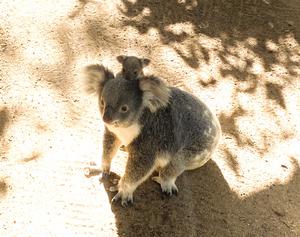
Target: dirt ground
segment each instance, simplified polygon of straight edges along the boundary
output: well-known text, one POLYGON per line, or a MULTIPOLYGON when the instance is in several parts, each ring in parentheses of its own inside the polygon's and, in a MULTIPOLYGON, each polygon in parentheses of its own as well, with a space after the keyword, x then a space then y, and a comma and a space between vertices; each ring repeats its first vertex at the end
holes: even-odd
MULTIPOLYGON (((222 0, 218 1, 198 0, 161 1, 157 0, 67 0, 61 1, 39 0, 0 0, 0 236, 30 236, 34 237, 47 236, 150 236, 300 236, 300 0, 222 0), (115 57, 121 54, 132 55, 149 58, 152 62, 146 69, 146 73, 152 73, 166 80, 169 84, 193 93, 206 102, 219 118, 223 132, 222 141, 212 160, 200 169, 184 173, 177 179, 178 197, 163 198, 159 186, 150 180, 141 185, 134 194, 134 206, 126 209, 111 203, 112 194, 107 190, 112 183, 99 183, 98 176, 84 177, 83 169, 92 162, 100 163, 103 125, 97 109, 97 98, 85 94, 82 85, 81 69, 87 64, 101 62, 116 73, 121 69, 115 57)), ((120 152, 113 162, 113 178, 122 176, 127 153, 120 152)))

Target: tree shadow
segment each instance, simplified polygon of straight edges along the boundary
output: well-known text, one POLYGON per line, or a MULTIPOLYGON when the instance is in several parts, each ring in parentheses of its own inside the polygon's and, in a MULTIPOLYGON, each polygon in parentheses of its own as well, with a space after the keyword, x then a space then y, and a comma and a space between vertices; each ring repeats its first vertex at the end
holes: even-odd
MULTIPOLYGON (((89 50, 96 56, 100 59, 99 55, 104 51, 108 49, 112 51, 117 49, 120 48, 125 48, 122 44, 123 39, 121 37, 119 33, 115 30, 114 26, 108 24, 108 22, 103 21, 103 16, 99 15, 101 16, 94 18, 87 18, 85 21, 85 31, 87 39, 86 40, 89 46, 89 50)), ((101 9, 98 10, 101 12, 101 9)))
MULTIPOLYGON (((259 192, 247 197, 240 197, 231 190, 218 167, 213 161, 210 161, 200 169, 183 173, 178 179, 177 183, 179 190, 178 196, 169 198, 163 197, 159 186, 149 179, 138 188, 135 193, 135 198, 133 206, 125 209, 118 204, 111 204, 112 211, 114 212, 119 236, 133 236, 156 236, 296 236, 297 218, 300 212, 299 193, 296 191, 300 184, 299 168, 296 162, 294 163, 295 167, 289 167, 295 170, 290 182, 286 185, 274 184, 268 189, 259 192), (292 204, 294 207, 290 210, 292 204)), ((111 181, 104 182, 106 191, 113 185, 111 181)), ((107 191, 110 201, 114 194, 107 191)), ((119 177, 113 173, 111 180, 119 177)))
POLYGON ((81 16, 79 15, 83 12, 86 5, 91 2, 95 2, 91 0, 78 0, 78 4, 75 6, 73 11, 69 14, 69 18, 72 19, 77 18, 75 17, 81 16))
MULTIPOLYGON (((4 28, 0 27, 0 53, 1 59, 0 57, 0 62, 4 59, 11 59, 15 57, 16 55, 16 48, 14 44, 14 40, 4 28)), ((1 73, 1 69, 0 71, 1 73)))
POLYGON ((5 155, 8 149, 8 145, 5 139, 6 132, 8 127, 10 123, 10 118, 8 110, 5 108, 1 108, 0 113, 0 160, 5 158, 5 155))
POLYGON ((8 112, 6 108, 2 108, 0 111, 0 137, 2 138, 9 123, 9 116, 8 112))
MULTIPOLYGON (((277 44, 280 37, 288 32, 293 34, 296 39, 299 40, 300 34, 298 30, 300 24, 296 13, 299 12, 300 3, 297 1, 240 1, 236 0, 228 1, 211 1, 201 0, 179 1, 175 0, 167 1, 138 0, 133 2, 126 0, 122 0, 124 6, 119 9, 127 18, 124 22, 124 25, 128 25, 136 28, 141 34, 145 34, 152 28, 156 29, 160 36, 162 43, 169 45, 173 42, 181 42, 194 35, 183 30, 179 33, 170 30, 170 26, 177 24, 190 23, 195 34, 203 34, 213 38, 217 38, 221 39, 223 48, 218 50, 219 55, 224 57, 230 54, 230 47, 235 45, 238 39, 240 41, 252 37, 257 38, 257 44, 250 49, 263 59, 264 67, 269 70, 271 64, 279 63, 276 57, 266 46, 267 40, 272 40, 277 44), (222 37, 224 34, 231 37, 222 37), (143 13, 147 10, 147 14, 143 13)), ((193 41, 188 46, 189 55, 187 58, 177 51, 186 63, 192 67, 196 67, 198 60, 194 47, 199 47, 203 52, 205 61, 209 61, 209 56, 206 49, 193 41)), ((299 66, 299 61, 298 63, 288 60, 286 66, 290 73, 294 73, 295 66, 299 66)), ((289 52, 285 52, 289 55, 289 52)))
POLYGON ((242 140, 241 134, 238 128, 236 123, 237 123, 238 118, 243 116, 247 113, 246 112, 242 107, 238 107, 229 115, 228 116, 222 113, 220 114, 218 119, 219 119, 223 133, 233 136, 237 142, 239 146, 244 145, 243 138, 242 140))
POLYGON ((9 189, 9 186, 6 179, 2 178, 0 178, 0 198, 3 198, 7 193, 9 189))
POLYGON ((266 83, 265 85, 267 92, 267 97, 272 100, 273 100, 278 103, 281 107, 285 109, 286 107, 285 100, 283 96, 282 91, 283 87, 277 84, 273 83, 266 83))
POLYGON ((67 117, 72 121, 66 120, 66 122, 73 123, 77 121, 80 117, 80 110, 77 105, 78 99, 73 97, 73 92, 79 89, 74 87, 74 78, 75 57, 75 53, 73 45, 73 41, 69 27, 66 25, 62 24, 56 27, 54 32, 57 42, 60 47, 59 53, 63 56, 60 58, 60 62, 55 64, 41 63, 35 63, 30 65, 32 74, 36 77, 38 82, 43 84, 54 93, 55 97, 61 99, 56 101, 62 103, 66 109, 68 115, 67 117))
POLYGON ((240 166, 238 161, 239 161, 238 157, 232 152, 231 151, 231 150, 226 147, 223 150, 224 154, 226 158, 226 162, 230 169, 233 170, 236 175, 240 176, 240 166))
POLYGON ((25 163, 38 160, 40 157, 41 159, 42 154, 39 152, 33 152, 31 155, 23 159, 22 162, 26 162, 25 163))

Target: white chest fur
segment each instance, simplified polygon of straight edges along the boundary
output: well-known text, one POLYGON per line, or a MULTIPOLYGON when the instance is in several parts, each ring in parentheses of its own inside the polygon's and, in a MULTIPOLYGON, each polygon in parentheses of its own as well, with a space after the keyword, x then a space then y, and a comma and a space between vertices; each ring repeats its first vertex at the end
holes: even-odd
POLYGON ((125 128, 123 127, 116 127, 109 125, 105 125, 108 129, 110 131, 116 135, 120 140, 122 144, 123 145, 127 146, 129 144, 139 135, 140 131, 141 128, 139 124, 134 124, 130 126, 125 128))

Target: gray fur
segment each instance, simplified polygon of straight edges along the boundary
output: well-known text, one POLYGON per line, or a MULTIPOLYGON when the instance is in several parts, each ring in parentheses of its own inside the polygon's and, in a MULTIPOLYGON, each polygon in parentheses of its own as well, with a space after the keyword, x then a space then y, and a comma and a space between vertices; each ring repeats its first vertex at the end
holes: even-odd
MULTIPOLYGON (((205 164, 209 160, 212 153, 216 148, 221 135, 221 131, 219 123, 217 119, 210 111, 206 105, 194 96, 177 88, 167 87, 163 81, 156 77, 152 76, 144 76, 136 80, 127 80, 122 77, 104 80, 103 90, 99 90, 99 98, 104 101, 100 104, 100 111, 103 118, 109 109, 109 119, 105 118, 104 120, 107 130, 104 135, 103 154, 103 159, 105 164, 104 171, 109 173, 107 162, 111 162, 111 157, 115 150, 125 141, 129 141, 127 145, 128 159, 124 176, 120 180, 118 186, 118 192, 113 201, 121 199, 122 205, 124 206, 133 201, 133 193, 136 188, 152 174, 155 170, 159 171, 159 176, 152 178, 161 185, 162 191, 170 195, 178 191, 175 182, 177 177, 186 170, 198 168, 205 164), (120 112, 120 107, 125 104, 129 108, 127 113, 120 112), (120 131, 132 131, 133 135, 127 134, 124 138, 120 131)), ((99 78, 102 82, 104 78, 99 78)))
POLYGON ((109 80, 114 78, 114 77, 113 73, 106 68, 101 65, 97 64, 93 64, 95 65, 90 65, 85 68, 84 72, 87 79, 85 84, 86 86, 86 88, 85 88, 88 93, 95 93, 100 94, 102 93, 102 89, 105 83, 109 80))
POLYGON ((148 65, 149 65, 150 61, 149 59, 145 58, 140 58, 133 56, 118 55, 117 59, 122 65, 122 70, 120 74, 122 74, 125 79, 130 80, 134 80, 140 77, 143 77, 144 75, 143 68, 148 65))

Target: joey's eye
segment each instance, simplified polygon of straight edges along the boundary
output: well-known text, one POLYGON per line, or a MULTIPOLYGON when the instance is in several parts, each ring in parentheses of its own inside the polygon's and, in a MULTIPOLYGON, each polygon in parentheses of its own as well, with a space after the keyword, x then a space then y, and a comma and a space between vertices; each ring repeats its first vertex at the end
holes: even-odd
POLYGON ((126 73, 125 69, 122 69, 122 73, 126 73))
POLYGON ((137 75, 138 73, 138 71, 134 71, 134 75, 137 75))
POLYGON ((123 107, 122 105, 120 109, 122 113, 126 113, 128 110, 129 109, 127 105, 123 105, 123 107))

